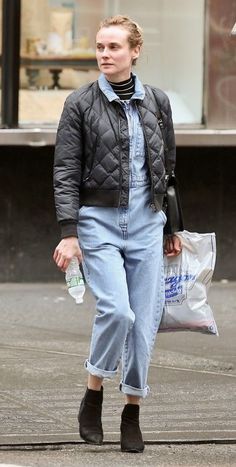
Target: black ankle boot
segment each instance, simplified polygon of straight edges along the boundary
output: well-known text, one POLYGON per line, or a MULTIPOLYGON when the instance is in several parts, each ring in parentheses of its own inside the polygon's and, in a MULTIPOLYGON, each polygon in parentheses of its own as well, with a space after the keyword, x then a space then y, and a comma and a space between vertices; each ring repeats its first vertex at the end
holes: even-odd
POLYGON ((121 417, 121 423, 120 427, 121 433, 121 452, 128 452, 141 453, 144 449, 144 445, 142 435, 139 424, 139 405, 127 404, 124 408, 121 417))
POLYGON ((92 444, 101 445, 103 441, 103 432, 101 419, 103 396, 103 386, 100 391, 91 390, 87 388, 85 395, 81 402, 78 417, 80 433, 81 438, 86 442, 92 444))

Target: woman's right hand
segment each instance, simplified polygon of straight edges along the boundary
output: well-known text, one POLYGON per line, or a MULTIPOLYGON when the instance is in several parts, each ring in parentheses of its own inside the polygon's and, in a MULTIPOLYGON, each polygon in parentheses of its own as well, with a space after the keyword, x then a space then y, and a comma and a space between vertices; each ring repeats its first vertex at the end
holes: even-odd
POLYGON ((64 272, 65 272, 72 258, 73 257, 77 257, 80 264, 82 260, 82 254, 77 237, 68 237, 61 240, 55 249, 53 256, 53 258, 57 266, 64 272))
POLYGON ((173 234, 174 235, 169 235, 165 238, 164 243, 164 254, 168 257, 175 257, 179 255, 182 251, 182 245, 181 240, 177 235, 173 234))

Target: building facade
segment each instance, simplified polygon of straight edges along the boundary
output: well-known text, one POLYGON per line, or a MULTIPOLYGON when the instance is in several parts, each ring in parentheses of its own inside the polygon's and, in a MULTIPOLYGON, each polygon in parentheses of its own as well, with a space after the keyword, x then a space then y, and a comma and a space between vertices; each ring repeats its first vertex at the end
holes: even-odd
POLYGON ((74 89, 97 78, 98 72, 95 56, 95 33, 102 18, 118 13, 128 14, 142 26, 144 34, 144 48, 135 70, 142 81, 161 88, 168 94, 172 106, 176 137, 178 158, 177 171, 182 197, 186 229, 198 231, 217 231, 218 258, 215 277, 219 279, 236 279, 236 268, 232 259, 236 245, 236 227, 233 220, 236 213, 235 178, 236 161, 236 36, 233 32, 236 19, 236 0, 116 0, 0 0, 0 22, 2 31, 0 44, 1 62, 0 78, 2 85, 0 91, 1 108, 0 117, 0 193, 2 201, 2 225, 0 229, 0 244, 5 256, 6 271, 0 272, 0 281, 35 280, 56 280, 60 277, 52 264, 51 254, 59 236, 54 213, 51 176, 56 129, 65 98, 74 89), (37 265, 36 271, 31 265, 34 260, 37 265))

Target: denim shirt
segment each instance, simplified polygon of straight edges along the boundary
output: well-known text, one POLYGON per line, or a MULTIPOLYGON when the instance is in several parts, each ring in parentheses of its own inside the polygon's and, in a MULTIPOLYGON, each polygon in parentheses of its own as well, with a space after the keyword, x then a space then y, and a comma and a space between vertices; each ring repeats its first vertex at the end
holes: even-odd
MULTIPOLYGON (((128 124, 129 138, 129 176, 130 188, 149 185, 150 181, 148 169, 145 154, 145 144, 143 131, 138 111, 135 105, 135 100, 143 100, 145 95, 145 91, 140 81, 137 76, 133 75, 135 79, 135 90, 133 95, 130 100, 123 101, 119 100, 125 112, 128 124)), ((99 86, 102 91, 110 102, 119 98, 115 93, 103 74, 101 74, 98 80, 99 86)))

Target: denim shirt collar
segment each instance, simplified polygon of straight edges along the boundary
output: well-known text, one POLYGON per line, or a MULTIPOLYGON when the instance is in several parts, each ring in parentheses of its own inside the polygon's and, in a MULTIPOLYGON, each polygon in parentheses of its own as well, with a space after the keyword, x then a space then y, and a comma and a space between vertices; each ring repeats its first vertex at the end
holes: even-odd
MULTIPOLYGON (((100 74, 98 81, 99 87, 101 90, 105 95, 109 101, 110 102, 119 99, 118 97, 113 90, 111 86, 107 80, 104 74, 100 74)), ((143 86, 141 82, 137 76, 133 73, 132 72, 132 76, 134 77, 135 84, 135 88, 133 96, 132 95, 131 100, 134 99, 143 100, 145 96, 145 91, 143 86)))

